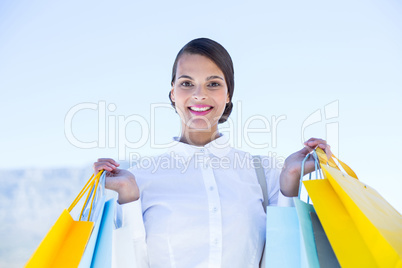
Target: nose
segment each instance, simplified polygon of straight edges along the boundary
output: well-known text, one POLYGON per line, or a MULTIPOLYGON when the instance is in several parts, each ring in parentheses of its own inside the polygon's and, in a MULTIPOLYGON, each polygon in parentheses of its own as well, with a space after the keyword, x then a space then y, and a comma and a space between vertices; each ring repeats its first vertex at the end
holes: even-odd
POLYGON ((201 86, 196 86, 198 87, 195 87, 193 94, 193 98, 197 100, 205 100, 207 97, 207 93, 205 89, 201 86))

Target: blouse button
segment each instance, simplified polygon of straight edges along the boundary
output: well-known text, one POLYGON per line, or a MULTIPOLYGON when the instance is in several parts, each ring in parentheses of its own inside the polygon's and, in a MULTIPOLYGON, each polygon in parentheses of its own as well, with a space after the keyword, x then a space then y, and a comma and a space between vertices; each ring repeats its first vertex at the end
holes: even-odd
POLYGON ((213 185, 212 187, 211 185, 209 188, 210 191, 213 191, 214 189, 213 185))

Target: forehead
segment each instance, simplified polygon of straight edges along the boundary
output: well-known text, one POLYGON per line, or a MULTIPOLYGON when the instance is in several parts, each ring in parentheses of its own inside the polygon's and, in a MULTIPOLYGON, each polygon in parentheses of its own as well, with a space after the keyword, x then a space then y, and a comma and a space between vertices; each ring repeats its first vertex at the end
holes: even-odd
POLYGON ((223 73, 221 69, 210 59, 204 56, 197 54, 183 54, 178 61, 176 73, 177 73, 177 77, 184 74, 192 76, 199 75, 203 75, 207 76, 214 75, 218 75, 223 77, 223 73))

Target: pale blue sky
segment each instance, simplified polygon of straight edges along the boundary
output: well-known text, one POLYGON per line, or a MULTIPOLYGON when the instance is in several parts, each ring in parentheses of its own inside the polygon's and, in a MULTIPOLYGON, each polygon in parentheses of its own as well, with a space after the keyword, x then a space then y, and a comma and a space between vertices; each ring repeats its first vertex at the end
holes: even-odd
MULTIPOLYGON (((395 0, 363 0, 323 2, 319 1, 160 1, 77 1, 59 2, 45 0, 41 1, 1 1, 0 6, 0 87, 2 99, 0 110, 0 135, 1 169, 31 167, 46 168, 91 165, 96 158, 106 156, 118 159, 118 150, 107 142, 106 148, 83 149, 73 146, 65 136, 65 117, 71 108, 82 103, 114 103, 116 111, 106 111, 106 118, 116 119, 137 114, 150 124, 150 105, 157 103, 168 104, 167 94, 170 89, 171 66, 179 49, 190 40, 199 37, 209 37, 221 43, 231 53, 235 66, 235 107, 232 118, 237 131, 240 116, 243 128, 246 120, 254 115, 261 115, 271 122, 272 116, 287 116, 277 126, 276 147, 272 143, 272 133, 250 134, 251 139, 256 143, 269 142, 269 148, 254 149, 246 145, 242 136, 236 136, 242 143, 235 146, 253 153, 266 154, 272 151, 282 158, 302 147, 301 129, 304 121, 317 110, 321 110, 323 120, 306 128, 305 135, 326 138, 340 157, 354 169, 362 181, 375 188, 398 210, 402 212, 402 199, 400 195, 402 176, 397 169, 400 165, 402 100, 402 4, 395 0), (331 119, 325 119, 324 107, 333 102, 338 103, 338 108, 331 108, 337 115, 331 119), (328 123, 333 123, 329 134, 326 130, 328 123)), ((76 114, 72 122, 73 133, 82 141, 92 141, 98 138, 98 117, 96 111, 86 110, 76 114)), ((179 121, 172 109, 160 108, 156 110, 155 130, 157 142, 166 142, 179 133, 179 121)), ((124 129, 129 140, 136 141, 141 137, 140 124, 133 122, 124 129)), ((138 152, 143 155, 159 153, 147 142, 143 147, 126 152, 138 152)), ((261 121, 255 121, 251 126, 262 127, 261 121)))

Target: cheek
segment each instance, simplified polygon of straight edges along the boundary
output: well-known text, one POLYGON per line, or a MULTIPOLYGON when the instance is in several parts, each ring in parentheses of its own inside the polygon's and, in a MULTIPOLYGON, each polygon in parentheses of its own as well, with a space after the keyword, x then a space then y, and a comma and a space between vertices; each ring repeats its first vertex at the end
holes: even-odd
POLYGON ((225 107, 227 103, 227 96, 226 94, 224 95, 220 95, 217 99, 216 97, 217 103, 221 104, 219 105, 225 107))
POLYGON ((175 90, 175 97, 181 99, 181 100, 186 99, 192 96, 192 91, 190 90, 180 89, 180 88, 175 90))
POLYGON ((187 102, 190 96, 189 95, 187 92, 177 90, 175 93, 175 103, 176 111, 178 111, 181 116, 182 116, 188 112, 187 107, 187 102))
POLYGON ((174 101, 177 107, 177 105, 182 105, 183 102, 185 98, 185 96, 182 92, 176 91, 174 97, 174 101))

